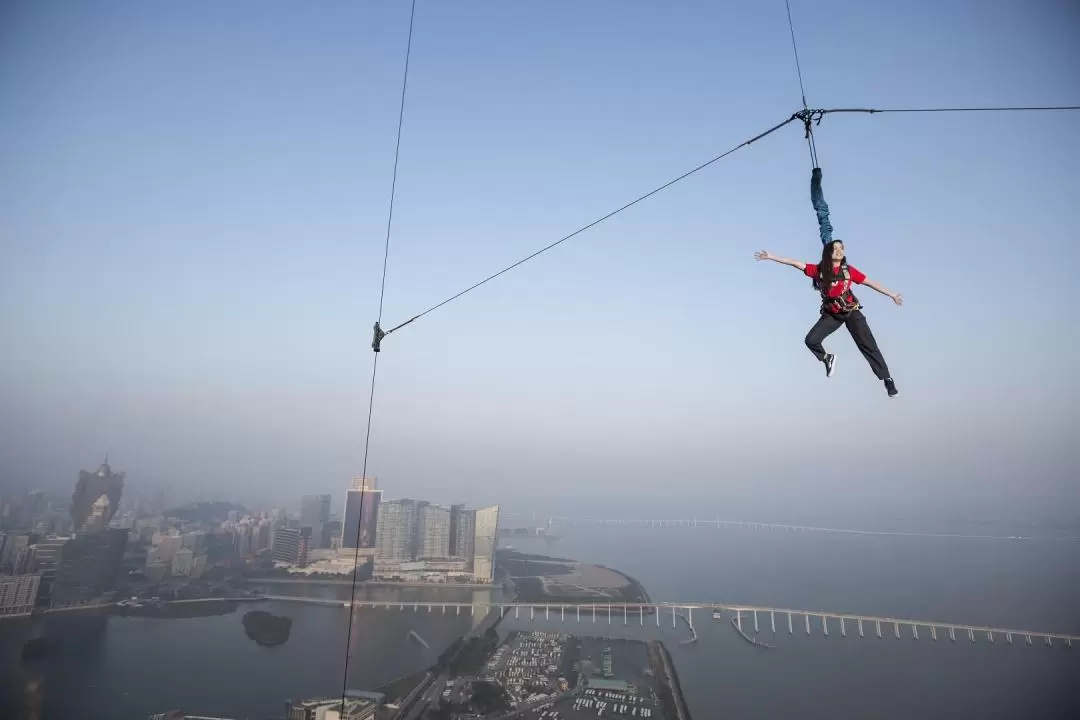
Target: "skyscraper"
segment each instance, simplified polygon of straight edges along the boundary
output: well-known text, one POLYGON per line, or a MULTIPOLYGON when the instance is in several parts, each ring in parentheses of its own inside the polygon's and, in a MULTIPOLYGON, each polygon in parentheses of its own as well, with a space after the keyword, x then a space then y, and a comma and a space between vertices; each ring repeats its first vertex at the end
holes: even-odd
POLYGON ((291 564, 295 564, 299 561, 301 539, 300 530, 291 528, 279 528, 275 531, 273 545, 273 558, 275 562, 281 562, 291 564))
POLYGON ((31 573, 37 570, 38 566, 36 558, 36 545, 24 545, 17 552, 12 568, 12 574, 17 575, 31 573))
POLYGON ((70 512, 74 528, 77 532, 89 529, 86 525, 95 509, 95 503, 99 504, 94 521, 100 528, 107 526, 119 508, 124 482, 124 473, 113 473, 106 459, 95 473, 81 471, 73 497, 70 512))
POLYGON ((475 543, 473 569, 473 574, 476 579, 482 582, 492 582, 494 577, 495 561, 495 553, 497 544, 499 505, 479 509, 475 511, 475 543))
POLYGON ((446 558, 450 556, 450 523, 451 515, 450 508, 440 505, 424 505, 419 512, 419 550, 416 555, 421 558, 446 558))
POLYGON ((347 492, 341 538, 341 548, 376 548, 378 541, 377 533, 380 527, 380 510, 382 491, 377 488, 377 479, 360 477, 353 480, 351 488, 347 492))
POLYGON ((451 505, 450 526, 450 556, 467 560, 468 568, 471 569, 474 554, 475 542, 475 511, 467 509, 463 504, 451 505))
POLYGON ((414 559, 418 524, 418 511, 416 501, 409 499, 400 499, 382 503, 380 508, 379 527, 377 542, 377 556, 385 560, 406 561, 414 559))
POLYGON ((40 596, 48 597, 52 584, 55 579, 60 561, 60 555, 63 547, 73 539, 69 537, 49 537, 39 540, 36 544, 26 548, 26 553, 23 559, 24 564, 19 568, 22 572, 36 571, 42 573, 40 596))
POLYGON ((107 495, 103 494, 92 504, 89 516, 81 528, 81 532, 91 532, 103 529, 108 525, 108 516, 115 513, 111 505, 107 495))
POLYGON ((190 576, 194 563, 195 553, 190 549, 184 548, 179 550, 174 554, 171 566, 171 574, 176 577, 185 576, 190 576))
POLYGON ((301 528, 278 528, 275 533, 273 548, 273 558, 275 562, 281 562, 306 567, 308 556, 311 546, 311 528, 306 526, 301 528))
POLYGON ((28 574, 30 575, 0 576, 0 616, 30 615, 33 610, 37 595, 41 578, 40 574, 28 574))
POLYGON ((322 495, 304 495, 301 501, 300 523, 301 527, 311 527, 313 540, 319 543, 319 547, 323 547, 321 541, 324 526, 329 522, 330 516, 331 495, 324 494, 322 495))
POLYGON ((86 603, 99 598, 115 590, 122 568, 122 560, 128 537, 127 530, 107 528, 97 532, 81 534, 65 543, 60 551, 55 576, 50 593, 50 600, 53 605, 69 605, 86 603))

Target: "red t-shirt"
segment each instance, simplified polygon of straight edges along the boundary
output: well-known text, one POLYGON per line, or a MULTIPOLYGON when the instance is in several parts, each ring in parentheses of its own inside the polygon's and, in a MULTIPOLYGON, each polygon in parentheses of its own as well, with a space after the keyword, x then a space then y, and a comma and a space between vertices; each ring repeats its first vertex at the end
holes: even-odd
MULTIPOLYGON (((830 298, 840 298, 846 293, 850 293, 850 289, 851 283, 862 284, 866 279, 866 275, 853 266, 848 265, 848 273, 850 277, 850 282, 846 281, 841 277, 833 281, 826 294, 830 298)), ((807 263, 804 272, 805 275, 813 279, 817 279, 819 272, 819 265, 807 263)), ((839 312, 841 308, 838 304, 834 303, 827 308, 831 312, 839 312)), ((836 265, 833 270, 837 270, 840 266, 836 265)))

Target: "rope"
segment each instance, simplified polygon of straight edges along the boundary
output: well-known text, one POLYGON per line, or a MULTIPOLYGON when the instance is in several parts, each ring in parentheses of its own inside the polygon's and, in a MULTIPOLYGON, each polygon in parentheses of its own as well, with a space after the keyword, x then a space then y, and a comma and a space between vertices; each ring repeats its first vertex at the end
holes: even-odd
POLYGON ((409 28, 400 101, 390 197, 384 251, 384 258, 379 303, 378 320, 382 319, 387 272, 387 267, 396 188, 404 110, 405 104, 415 12, 416 0, 412 0, 409 28))
POLYGON ((790 3, 790 0, 785 0, 787 15, 793 50, 799 82, 803 106, 804 109, 807 109, 807 105, 806 96, 800 62, 793 27, 790 3))
MULTIPOLYGON (((379 354, 375 352, 372 369, 361 476, 365 483, 362 487, 356 532, 354 563, 351 585, 350 600, 350 609, 343 669, 341 704, 341 716, 345 717, 345 706, 348 681, 348 672, 355 607, 355 602, 364 498, 367 494, 366 483, 378 362, 379 354)), ((378 317, 381 322, 384 303, 393 213, 400 152, 401 139, 416 6, 416 0, 412 0, 411 7, 397 130, 390 197, 384 249, 384 255, 380 288, 378 317)))
POLYGON ((702 163, 690 170, 568 234, 456 293, 385 332, 388 335, 440 308, 527 262, 605 221, 702 170, 741 149, 769 135, 797 119, 797 114, 792 116, 753 137, 702 163))
MULTIPOLYGON (((808 111, 805 88, 793 25, 790 2, 790 0, 785 0, 788 22, 801 96, 804 111, 808 111)), ((818 168, 818 162, 816 145, 811 126, 808 120, 806 120, 806 139, 810 156, 812 168, 818 168)))
POLYGON ((1080 105, 1073 106, 1012 106, 990 107, 959 107, 937 108, 888 108, 884 109, 870 108, 839 108, 819 110, 814 111, 824 114, 839 113, 866 113, 870 114, 889 113, 950 113, 973 112, 1003 112, 1026 111, 1075 111, 1080 110, 1080 105))

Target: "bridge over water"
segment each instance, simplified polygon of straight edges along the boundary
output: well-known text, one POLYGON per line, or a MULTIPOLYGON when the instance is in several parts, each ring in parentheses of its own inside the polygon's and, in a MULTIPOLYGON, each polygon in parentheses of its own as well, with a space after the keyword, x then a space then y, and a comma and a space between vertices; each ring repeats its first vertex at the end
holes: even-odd
POLYGON ((636 518, 624 519, 554 516, 547 519, 547 527, 590 525, 609 526, 629 526, 659 528, 730 528, 748 530, 763 530, 800 533, 826 533, 852 535, 921 538, 977 539, 982 540, 1060 542, 1080 543, 1080 537, 1048 536, 1011 536, 988 534, 940 533, 876 530, 853 528, 831 527, 699 517, 677 519, 667 518, 636 518))
POLYGON ((764 621, 771 632, 776 633, 778 617, 781 629, 792 635, 798 630, 809 635, 819 631, 828 637, 831 629, 846 638, 849 628, 864 638, 869 628, 879 639, 890 633, 898 639, 907 634, 914 640, 920 640, 920 628, 933 641, 937 641, 939 632, 953 642, 965 635, 972 644, 981 638, 992 644, 999 637, 1011 645, 1016 637, 1031 645, 1036 642, 1051 646, 1057 641, 1070 648, 1080 636, 1062 633, 961 624, 936 621, 760 606, 688 602, 587 604, 471 602, 445 602, 347 601, 305 597, 266 595, 267 600, 345 607, 451 614, 497 612, 502 616, 512 613, 516 619, 526 612, 531 620, 540 614, 547 620, 569 621, 613 624, 619 621, 628 626, 635 619, 644 627, 646 616, 652 616, 657 628, 669 614, 674 627, 679 616, 684 617, 690 628, 694 628, 694 610, 707 613, 722 612, 732 614, 739 629, 753 627, 756 634, 764 621))

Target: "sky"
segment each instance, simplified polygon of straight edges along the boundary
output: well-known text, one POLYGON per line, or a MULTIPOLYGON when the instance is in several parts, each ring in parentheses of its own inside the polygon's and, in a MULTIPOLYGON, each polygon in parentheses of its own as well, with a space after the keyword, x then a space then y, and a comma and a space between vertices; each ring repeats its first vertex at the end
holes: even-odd
MULTIPOLYGON (((811 260, 821 253, 808 193, 810 163, 801 129, 789 126, 392 335, 380 355, 368 467, 388 495, 587 514, 791 517, 814 510, 854 520, 871 511, 1006 513, 1073 519, 1080 501, 1079 341, 1074 319, 1080 113, 828 116, 815 133, 834 224, 851 263, 907 299, 902 309, 865 287, 860 298, 901 393, 889 399, 843 329, 826 343, 840 360, 829 380, 802 343, 818 309, 809 281, 790 268, 753 262, 755 249, 811 260)), ((254 506, 297 506, 303 493, 343 493, 362 468, 372 354, 409 11, 409 2, 153 2, 105 0, 95 3, 5 2, 0 11, 0 484, 67 489, 107 453, 132 487, 169 485, 176 497, 238 500, 254 506)), ((417 1, 383 319, 389 327, 789 116, 802 105, 783 2, 417 1)), ((813 108, 1080 104, 1080 10, 1065 0, 888 3, 791 0, 808 101, 813 108)))

